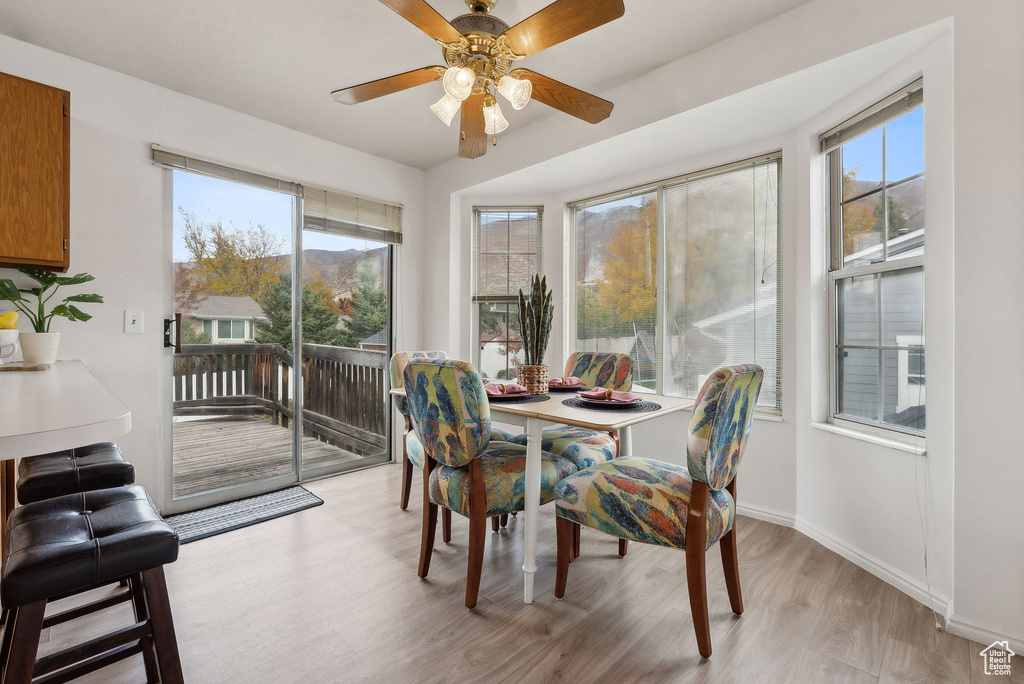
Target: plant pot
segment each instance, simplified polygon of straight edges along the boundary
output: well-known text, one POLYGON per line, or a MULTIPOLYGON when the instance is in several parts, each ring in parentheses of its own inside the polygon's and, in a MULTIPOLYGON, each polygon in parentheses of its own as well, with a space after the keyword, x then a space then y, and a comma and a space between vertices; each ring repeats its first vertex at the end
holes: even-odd
POLYGON ((48 365, 54 363, 57 358, 60 337, 60 333, 52 333, 22 332, 19 337, 25 366, 48 365))
POLYGON ((537 395, 542 394, 546 394, 549 392, 548 377, 548 365, 523 365, 519 367, 519 377, 520 381, 526 388, 528 393, 537 395))

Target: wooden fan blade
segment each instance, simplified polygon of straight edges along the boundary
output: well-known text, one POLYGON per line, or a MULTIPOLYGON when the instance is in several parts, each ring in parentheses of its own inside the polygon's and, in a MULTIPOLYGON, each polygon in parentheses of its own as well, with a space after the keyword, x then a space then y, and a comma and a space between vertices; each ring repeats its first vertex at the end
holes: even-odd
POLYGON ((424 0, 379 0, 385 5, 400 15, 435 40, 447 43, 455 42, 462 39, 462 35, 446 20, 424 0))
POLYGON ((483 111, 484 93, 474 93, 462 103, 461 111, 459 157, 471 159, 482 156, 486 153, 487 141, 483 111))
POLYGON ((444 67, 432 66, 414 70, 331 92, 333 99, 340 103, 350 105, 360 103, 417 86, 439 79, 443 75, 444 67))
POLYGON ((520 56, 530 55, 598 27, 622 16, 625 10, 623 0, 558 0, 512 27, 505 34, 505 44, 520 56))
POLYGON ((533 85, 532 99, 592 124, 598 123, 609 117, 614 106, 611 102, 548 77, 526 69, 515 69, 510 75, 516 78, 529 80, 533 85))

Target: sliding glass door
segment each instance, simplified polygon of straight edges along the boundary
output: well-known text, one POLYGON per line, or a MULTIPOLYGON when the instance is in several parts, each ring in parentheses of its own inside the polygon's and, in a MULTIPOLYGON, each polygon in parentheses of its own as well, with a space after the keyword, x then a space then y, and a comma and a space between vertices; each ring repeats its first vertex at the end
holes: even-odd
POLYGON ((387 244, 350 235, 343 225, 304 230, 302 234, 302 338, 303 424, 302 472, 304 477, 319 476, 388 461, 388 385, 386 376, 391 342, 391 279, 392 247, 387 244))
POLYGON ((181 511, 274 490, 299 481, 389 461, 389 398, 386 372, 391 346, 393 244, 400 241, 400 207, 285 183, 209 165, 208 174, 169 170, 173 211, 173 311, 181 316, 172 364, 171 468, 172 510, 181 511))
POLYGON ((277 487, 295 479, 293 344, 291 340, 291 256, 297 198, 291 195, 182 171, 173 171, 173 296, 175 312, 182 315, 180 330, 181 349, 174 354, 172 437, 174 500, 196 500, 200 505, 277 487))

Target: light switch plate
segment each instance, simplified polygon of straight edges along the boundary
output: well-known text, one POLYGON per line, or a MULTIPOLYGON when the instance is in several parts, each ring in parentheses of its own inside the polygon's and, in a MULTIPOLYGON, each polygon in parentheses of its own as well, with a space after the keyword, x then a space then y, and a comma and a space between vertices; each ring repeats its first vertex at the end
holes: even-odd
POLYGON ((124 325, 124 333, 139 334, 143 333, 144 312, 140 310, 125 310, 124 325))

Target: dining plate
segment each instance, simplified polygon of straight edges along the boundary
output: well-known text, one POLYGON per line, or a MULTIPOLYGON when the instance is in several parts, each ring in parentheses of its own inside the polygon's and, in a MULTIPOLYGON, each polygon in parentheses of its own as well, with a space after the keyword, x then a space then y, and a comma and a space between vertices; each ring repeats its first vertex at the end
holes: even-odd
POLYGON ((555 386, 549 385, 549 391, 554 392, 578 392, 582 390, 585 391, 589 389, 579 385, 571 386, 555 386))
POLYGON ((598 399, 582 396, 581 394, 577 394, 576 398, 580 401, 589 405, 602 407, 613 408, 628 407, 642 402, 643 400, 638 398, 634 401, 627 402, 607 400, 608 399, 598 399))
POLYGON ((508 402, 510 403, 527 399, 534 395, 527 393, 516 393, 514 394, 506 394, 492 395, 488 394, 488 400, 492 402, 508 402))

